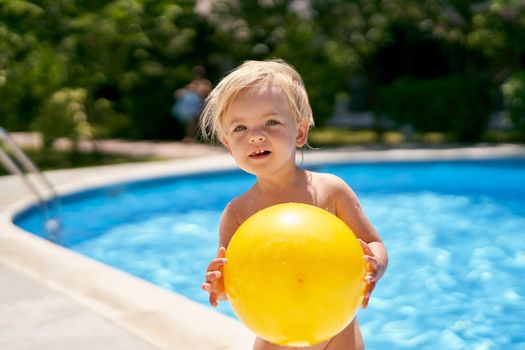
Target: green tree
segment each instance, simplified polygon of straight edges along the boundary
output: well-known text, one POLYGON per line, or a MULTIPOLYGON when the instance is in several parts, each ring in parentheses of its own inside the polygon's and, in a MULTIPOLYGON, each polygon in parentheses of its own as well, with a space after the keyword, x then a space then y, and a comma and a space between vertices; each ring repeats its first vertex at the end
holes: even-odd
MULTIPOLYGON (((210 80, 216 82, 228 71, 246 59, 284 58, 300 71, 305 80, 318 125, 331 117, 335 94, 349 93, 354 110, 372 109, 395 116, 398 112, 388 110, 389 99, 384 93, 396 93, 391 87, 397 83, 411 81, 418 86, 441 85, 442 81, 471 80, 468 86, 481 81, 482 86, 474 86, 480 98, 503 91, 502 84, 512 85, 516 75, 525 68, 525 7, 520 1, 494 0, 479 2, 460 0, 354 0, 314 0, 308 1, 286 0, 243 1, 231 0, 202 1, 178 0, 96 0, 83 2, 67 0, 0 0, 0 124, 9 129, 27 129, 57 91, 82 88, 85 92, 85 113, 96 135, 157 138, 181 135, 180 127, 169 115, 174 91, 192 80, 192 68, 197 65, 206 66, 210 80)), ((508 95, 499 94, 495 104, 486 106, 487 111, 502 108, 510 115, 517 115, 508 95)), ((477 136, 469 135, 470 140, 477 138, 483 130, 486 113, 471 116, 480 126, 477 136)))
POLYGON ((45 101, 33 123, 34 130, 42 134, 45 148, 50 149, 56 139, 63 137, 73 141, 75 151, 77 149, 78 143, 81 139, 91 139, 92 135, 91 125, 87 122, 87 116, 85 112, 86 91, 83 89, 73 89, 65 88, 54 93, 45 101))
MULTIPOLYGON (((319 24, 327 34, 326 48, 331 51, 334 64, 349 69, 350 74, 362 77, 359 89, 367 92, 369 108, 379 110, 402 122, 407 120, 400 116, 398 107, 394 110, 387 110, 396 105, 393 101, 396 94, 394 87, 407 86, 409 80, 419 86, 442 86, 444 81, 454 82, 456 78, 468 83, 459 86, 469 86, 477 92, 477 99, 484 109, 471 108, 472 117, 458 119, 471 120, 473 132, 469 134, 455 129, 453 133, 463 141, 478 140, 484 129, 489 113, 497 107, 492 97, 502 82, 524 65, 525 49, 525 8, 521 2, 506 0, 494 0, 480 3, 462 0, 403 1, 399 0, 388 1, 362 0, 352 2, 319 0, 313 2, 320 19, 319 24)), ((402 107, 411 115, 420 114, 419 119, 451 117, 451 113, 442 111, 443 115, 437 116, 438 108, 421 115, 421 109, 414 107, 412 111, 409 104, 402 107)), ((421 95, 431 105, 435 99, 447 100, 447 91, 433 90, 433 96, 421 95)), ((462 123, 445 123, 449 128, 462 123)))
POLYGON ((199 62, 193 57, 197 29, 203 23, 193 12, 193 2, 121 0, 109 1, 95 1, 84 3, 63 0, 15 1, 0 0, 0 13, 2 21, 0 28, 1 47, 0 58, 1 85, 0 94, 2 100, 0 122, 12 129, 28 128, 32 119, 36 118, 41 105, 57 91, 67 87, 80 87, 86 90, 86 110, 91 121, 104 129, 107 117, 111 119, 108 124, 114 125, 115 117, 122 121, 122 117, 129 119, 129 123, 116 123, 122 126, 128 124, 129 128, 117 128, 122 136, 141 137, 153 137, 171 133, 165 124, 170 121, 169 114, 173 90, 191 79, 191 68, 199 62), (95 105, 100 99, 109 101, 102 110, 95 105))
POLYGON ((309 94, 316 122, 321 125, 331 116, 334 102, 334 97, 337 92, 345 88, 348 77, 345 71, 333 64, 328 56, 329 52, 324 50, 325 38, 312 13, 312 9, 307 7, 302 8, 295 6, 297 1, 241 1, 221 0, 213 3, 214 5, 200 11, 200 15, 206 19, 211 27, 215 29, 211 34, 211 42, 210 65, 217 66, 218 78, 245 60, 252 59, 283 58, 298 69, 304 80, 309 94))

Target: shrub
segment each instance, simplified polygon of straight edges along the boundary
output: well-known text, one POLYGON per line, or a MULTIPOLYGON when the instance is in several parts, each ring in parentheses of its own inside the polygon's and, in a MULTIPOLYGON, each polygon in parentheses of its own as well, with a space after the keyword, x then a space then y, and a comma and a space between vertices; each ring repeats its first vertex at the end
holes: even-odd
POLYGON ((41 133, 43 137, 45 147, 50 148, 55 140, 61 137, 67 138, 73 141, 76 145, 79 140, 83 138, 87 139, 91 138, 91 127, 87 120, 87 116, 85 112, 85 108, 86 90, 79 88, 75 89, 65 88, 52 94, 43 104, 33 124, 33 129, 41 133))
POLYGON ((479 76, 463 76, 455 75, 436 79, 424 80, 405 78, 394 81, 391 85, 380 88, 378 92, 378 98, 377 111, 402 124, 411 124, 417 131, 430 132, 434 131, 443 132, 451 132, 451 136, 458 141, 478 141, 485 128, 491 113, 490 83, 479 76))
POLYGON ((509 77, 501 86, 501 90, 503 98, 504 107, 504 111, 511 121, 513 125, 521 134, 522 139, 525 139, 525 70, 521 70, 509 77))

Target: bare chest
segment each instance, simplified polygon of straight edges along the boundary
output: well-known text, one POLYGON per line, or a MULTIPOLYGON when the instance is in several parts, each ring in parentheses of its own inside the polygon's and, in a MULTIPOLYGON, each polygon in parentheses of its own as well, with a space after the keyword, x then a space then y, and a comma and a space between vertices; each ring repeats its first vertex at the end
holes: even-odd
POLYGON ((253 196, 253 198, 248 198, 240 207, 238 219, 238 223, 240 224, 257 212, 265 208, 282 203, 302 203, 312 205, 326 210, 332 213, 336 214, 336 205, 335 201, 329 193, 324 193, 321 191, 305 190, 303 191, 297 191, 293 193, 286 193, 269 195, 253 196))

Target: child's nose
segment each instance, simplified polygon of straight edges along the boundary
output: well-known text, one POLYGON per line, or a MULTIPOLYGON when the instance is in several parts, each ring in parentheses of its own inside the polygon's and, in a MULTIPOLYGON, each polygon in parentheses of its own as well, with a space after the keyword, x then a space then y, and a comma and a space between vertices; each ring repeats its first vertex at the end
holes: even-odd
POLYGON ((262 142, 263 141, 266 139, 264 135, 259 133, 255 133, 251 135, 250 139, 250 143, 262 142))

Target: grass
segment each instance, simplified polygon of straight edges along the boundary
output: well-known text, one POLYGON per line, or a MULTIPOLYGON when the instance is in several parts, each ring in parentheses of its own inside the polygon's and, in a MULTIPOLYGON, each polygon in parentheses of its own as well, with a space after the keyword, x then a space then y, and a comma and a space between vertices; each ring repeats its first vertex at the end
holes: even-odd
MULTIPOLYGON (((312 129, 309 134, 309 143, 314 147, 330 147, 345 146, 368 145, 400 146, 407 143, 405 136, 400 131, 386 131, 381 135, 375 131, 371 130, 352 130, 347 128, 335 127, 323 127, 312 129)), ((422 146, 443 146, 449 144, 457 144, 449 134, 438 132, 417 132, 412 135, 410 142, 422 146)), ((500 131, 486 131, 482 136, 480 142, 495 143, 518 143, 523 142, 523 136, 516 132, 500 131)))
MULTIPOLYGON (((386 131, 381 135, 375 131, 371 130, 354 130, 338 127, 324 127, 311 130, 309 136, 309 142, 314 147, 327 146, 325 147, 338 146, 367 145, 381 144, 393 146, 400 145, 406 142, 405 136, 400 131, 386 131)), ((432 145, 439 144, 443 144, 449 141, 448 137, 443 133, 417 133, 413 135, 413 142, 432 145)))
POLYGON ((482 141, 494 143, 523 143, 524 136, 518 132, 506 131, 486 131, 483 136, 482 141))

